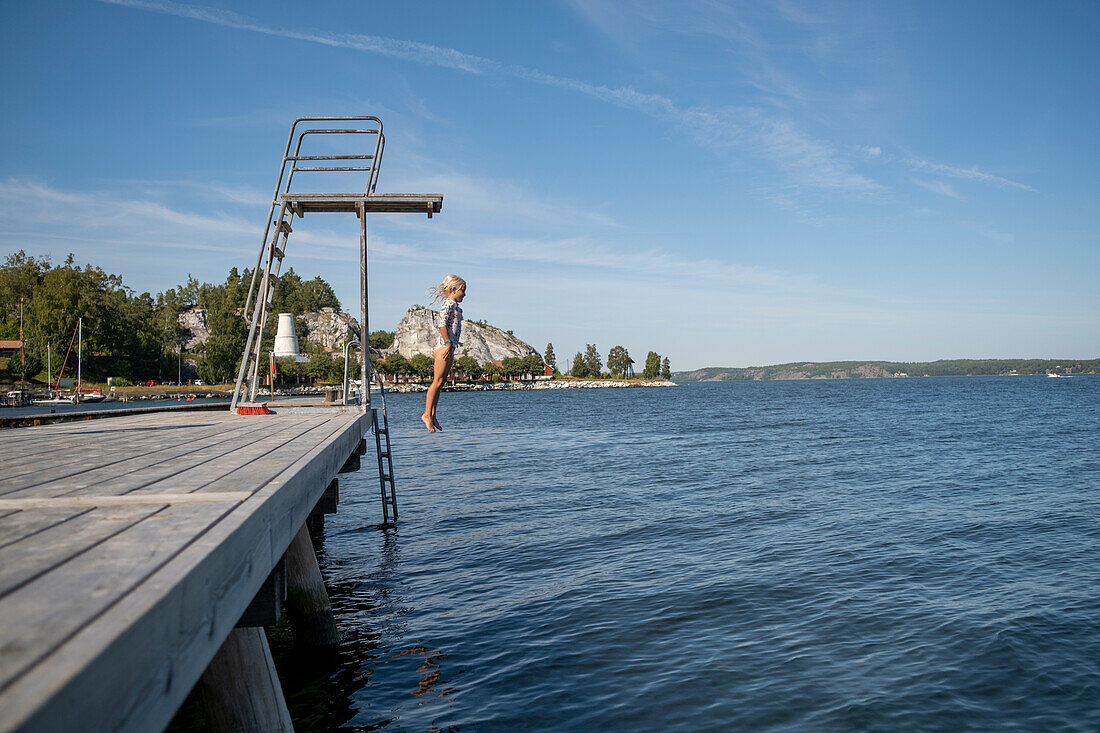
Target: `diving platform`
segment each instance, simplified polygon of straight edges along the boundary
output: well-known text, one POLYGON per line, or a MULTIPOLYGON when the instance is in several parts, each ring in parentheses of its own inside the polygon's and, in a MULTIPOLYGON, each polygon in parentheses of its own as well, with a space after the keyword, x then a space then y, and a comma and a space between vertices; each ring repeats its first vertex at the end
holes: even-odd
POLYGON ((443 194, 390 194, 330 193, 283 193, 280 198, 299 218, 308 213, 335 212, 346 213, 358 213, 361 209, 368 213, 426 213, 429 218, 442 210, 443 194))

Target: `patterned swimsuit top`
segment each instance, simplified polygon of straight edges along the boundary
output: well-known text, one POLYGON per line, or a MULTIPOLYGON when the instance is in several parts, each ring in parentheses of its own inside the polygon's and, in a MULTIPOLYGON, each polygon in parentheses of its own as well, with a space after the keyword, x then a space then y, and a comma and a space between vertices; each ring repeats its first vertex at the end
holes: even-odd
MULTIPOLYGON (((453 347, 457 348, 463 345, 460 341, 462 326, 462 310, 454 300, 446 299, 442 304, 440 311, 440 321, 439 326, 445 326, 453 347)), ((435 349, 445 346, 445 339, 437 332, 435 349)))

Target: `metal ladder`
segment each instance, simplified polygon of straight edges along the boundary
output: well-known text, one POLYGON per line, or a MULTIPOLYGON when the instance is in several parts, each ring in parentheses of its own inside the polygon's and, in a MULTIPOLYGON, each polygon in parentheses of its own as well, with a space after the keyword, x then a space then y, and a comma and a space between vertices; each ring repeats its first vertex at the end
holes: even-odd
POLYGON ((383 512, 383 526, 392 526, 398 518, 398 514, 389 428, 385 397, 385 387, 381 377, 372 363, 370 370, 378 379, 381 401, 381 408, 370 405, 372 429, 375 439, 380 489, 383 512), (389 514, 392 510, 392 520, 389 514))
POLYGON ((259 382, 258 375, 265 326, 269 317, 274 295, 289 237, 293 230, 288 219, 294 215, 285 202, 279 206, 278 217, 269 220, 268 228, 274 228, 274 233, 261 256, 263 271, 258 290, 254 285, 260 271, 259 264, 253 272, 253 283, 250 288, 245 307, 246 322, 255 333, 255 337, 250 345, 249 354, 244 360, 252 364, 248 376, 248 402, 255 401, 259 382), (254 299, 255 307, 251 316, 248 315, 254 299))

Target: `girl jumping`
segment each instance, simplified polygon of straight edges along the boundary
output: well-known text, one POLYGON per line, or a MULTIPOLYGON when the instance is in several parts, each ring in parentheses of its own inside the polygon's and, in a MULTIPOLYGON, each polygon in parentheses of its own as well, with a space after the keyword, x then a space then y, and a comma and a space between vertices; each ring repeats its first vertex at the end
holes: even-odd
POLYGON ((456 348, 461 345, 462 311, 458 304, 465 298, 466 282, 456 275, 448 275, 440 285, 432 290, 433 302, 441 301, 439 332, 433 352, 434 362, 434 378, 426 395, 426 405, 422 420, 430 433, 442 429, 436 418, 436 409, 441 389, 450 372, 456 348))

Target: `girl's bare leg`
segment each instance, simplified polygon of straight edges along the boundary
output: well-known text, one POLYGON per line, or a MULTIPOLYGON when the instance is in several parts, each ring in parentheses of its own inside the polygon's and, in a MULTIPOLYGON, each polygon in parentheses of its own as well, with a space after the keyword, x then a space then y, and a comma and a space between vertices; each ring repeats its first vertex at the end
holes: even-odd
POLYGON ((434 377, 426 395, 426 403, 425 412, 421 418, 430 432, 434 432, 438 429, 442 429, 436 420, 435 415, 441 389, 445 381, 451 365, 452 350, 443 348, 434 351, 435 361, 434 377))

